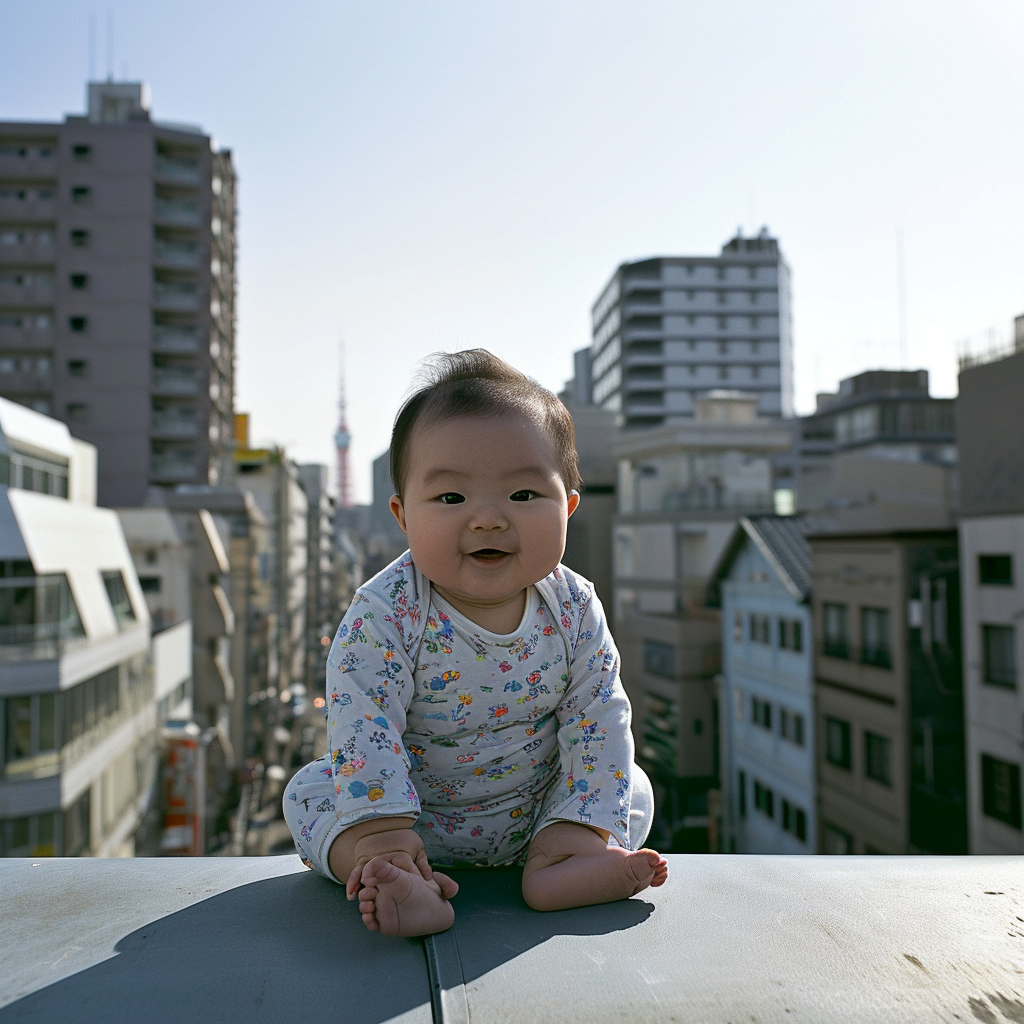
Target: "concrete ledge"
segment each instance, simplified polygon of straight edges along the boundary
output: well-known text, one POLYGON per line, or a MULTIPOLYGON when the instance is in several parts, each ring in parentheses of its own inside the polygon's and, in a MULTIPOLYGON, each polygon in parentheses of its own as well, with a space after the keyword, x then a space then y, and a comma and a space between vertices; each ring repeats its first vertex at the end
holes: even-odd
POLYGON ((460 872, 456 927, 426 941, 391 939, 366 932, 339 887, 312 875, 292 856, 269 858, 0 861, 0 1024, 16 1021, 141 1022, 332 1020, 346 1024, 588 1021, 769 1022, 953 1021, 1024 1022, 1024 858, 803 858, 719 856, 671 856, 669 885, 620 903, 552 914, 535 914, 522 904, 515 870, 460 872))

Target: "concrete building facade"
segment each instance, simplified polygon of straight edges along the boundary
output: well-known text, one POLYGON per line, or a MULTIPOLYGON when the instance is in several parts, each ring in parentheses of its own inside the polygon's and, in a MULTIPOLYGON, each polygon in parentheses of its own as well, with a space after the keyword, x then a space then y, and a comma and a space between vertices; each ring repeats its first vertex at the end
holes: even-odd
POLYGON ((810 590, 811 552, 805 536, 807 523, 799 517, 743 516, 717 567, 712 585, 713 597, 722 610, 721 738, 723 810, 722 849, 730 852, 765 854, 807 854, 817 852, 815 768, 815 721, 810 590))
POLYGON ((155 791, 160 717, 187 706, 189 622, 178 623, 151 653, 149 614, 116 513, 95 506, 95 451, 71 437, 64 424, 0 398, 0 449, 7 464, 19 470, 0 486, 0 788, 0 851, 10 856, 130 856, 155 791))
POLYGON ((1024 806, 1021 779, 1024 764, 1024 486, 1024 317, 1017 317, 1014 348, 988 359, 962 363, 956 423, 961 462, 961 518, 959 527, 963 564, 962 585, 967 734, 967 772, 969 792, 971 853, 1008 854, 1024 852, 1024 806))
POLYGON ((819 852, 847 854, 967 853, 967 833, 959 556, 956 530, 893 533, 811 535, 816 723, 819 852))
POLYGON ((588 367, 577 367, 577 381, 589 378, 593 403, 615 412, 624 427, 652 427, 681 422, 695 416, 694 396, 718 387, 755 393, 759 414, 768 417, 792 416, 792 338, 789 272, 776 240, 764 228, 757 237, 745 238, 739 233, 723 246, 719 257, 658 257, 620 264, 592 308, 592 340, 588 367))
POLYGON ((0 395, 59 419, 99 450, 98 495, 102 505, 125 507, 145 504, 148 488, 217 482, 229 472, 234 394, 236 180, 231 156, 198 128, 151 120, 147 87, 138 83, 89 83, 87 115, 68 115, 63 123, 0 122, 0 395))

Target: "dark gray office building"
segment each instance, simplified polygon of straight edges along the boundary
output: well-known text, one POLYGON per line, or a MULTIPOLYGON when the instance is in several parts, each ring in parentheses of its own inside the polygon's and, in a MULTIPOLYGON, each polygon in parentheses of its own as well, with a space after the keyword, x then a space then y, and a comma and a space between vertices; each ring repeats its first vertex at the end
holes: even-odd
POLYGON ((719 256, 659 257, 620 264, 592 309, 593 334, 587 375, 577 365, 577 379, 589 375, 593 403, 616 412, 625 428, 659 426, 681 422, 694 417, 693 396, 719 389, 757 393, 759 416, 792 416, 793 377, 789 272, 777 242, 764 228, 756 237, 746 238, 739 233, 724 245, 719 256))
POLYGON ((223 483, 230 468, 234 406, 236 180, 230 151, 221 149, 198 127, 152 120, 146 86, 140 83, 89 83, 87 115, 68 115, 62 123, 0 122, 0 395, 65 421, 75 435, 98 446, 98 500, 101 505, 124 507, 144 504, 150 487, 223 483))

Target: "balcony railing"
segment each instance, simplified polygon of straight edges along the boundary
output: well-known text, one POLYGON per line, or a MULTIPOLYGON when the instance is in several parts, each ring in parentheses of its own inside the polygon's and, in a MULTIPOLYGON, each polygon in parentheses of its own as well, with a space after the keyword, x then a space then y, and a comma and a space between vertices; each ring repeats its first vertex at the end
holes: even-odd
POLYGON ((153 456, 151 460, 151 475, 157 478, 171 480, 193 480, 197 474, 197 468, 194 460, 190 461, 173 457, 167 457, 153 456))
POLYGON ((195 437, 198 431, 198 421, 194 418, 169 415, 152 415, 151 420, 151 433, 167 437, 195 437))
POLYGON ((155 207, 156 220, 163 223, 190 226, 198 226, 201 218, 198 202, 163 200, 157 199, 155 207))
POLYGON ((68 648, 84 642, 85 635, 78 615, 68 617, 61 621, 35 623, 20 625, 0 625, 0 662, 6 663, 57 659, 68 648))
POLYGON ((164 394, 189 395, 199 394, 199 383, 198 376, 194 373, 186 373, 177 371, 154 369, 153 374, 153 391, 164 394))
POLYGON ((158 241, 154 247, 154 255, 155 261, 164 265, 191 268, 199 267, 200 259, 199 248, 196 246, 163 242, 158 241))
POLYGON ((188 184, 199 184, 201 180, 200 168, 197 161, 189 159, 159 156, 156 159, 155 170, 157 178, 188 184))
POLYGON ((199 309, 199 300, 198 287, 194 284, 183 284, 155 283, 154 288, 154 305, 164 309, 192 311, 199 309))

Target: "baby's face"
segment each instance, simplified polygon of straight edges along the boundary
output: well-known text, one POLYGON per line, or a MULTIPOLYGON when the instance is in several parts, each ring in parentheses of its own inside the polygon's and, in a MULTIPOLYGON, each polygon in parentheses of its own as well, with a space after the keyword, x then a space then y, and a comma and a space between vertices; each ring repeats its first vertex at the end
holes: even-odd
POLYGON ((519 623, 525 589, 547 576, 558 563, 564 551, 567 521, 579 500, 577 494, 567 495, 551 440, 536 424, 509 415, 501 418, 467 417, 447 420, 416 432, 411 440, 403 499, 391 498, 391 508, 406 534, 414 562, 444 598, 474 622, 498 632, 511 632, 519 623), (495 622, 511 623, 507 629, 495 629, 495 622))

